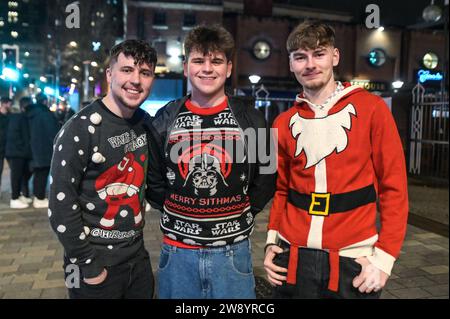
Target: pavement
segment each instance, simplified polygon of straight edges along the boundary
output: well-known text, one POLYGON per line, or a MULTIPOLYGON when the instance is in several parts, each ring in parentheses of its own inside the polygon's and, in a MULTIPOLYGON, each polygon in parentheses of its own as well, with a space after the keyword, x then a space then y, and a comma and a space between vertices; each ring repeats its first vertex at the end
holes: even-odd
MULTIPOLYGON (((48 222, 47 210, 30 208, 21 210, 13 210, 9 208, 9 193, 6 188, 8 183, 8 168, 2 178, 3 191, 0 201, 0 299, 60 299, 67 298, 67 293, 64 285, 62 264, 63 250, 48 222)), ((449 299, 449 251, 448 228, 448 189, 444 190, 414 185, 410 185, 410 203, 411 211, 424 213, 427 209, 423 199, 433 198, 433 211, 440 210, 447 216, 446 237, 435 232, 408 224, 406 237, 400 256, 393 269, 392 274, 381 296, 382 299, 449 299), (437 193, 441 194, 439 198, 435 198, 437 193)), ((265 279, 265 273, 263 267, 263 251, 265 244, 269 205, 257 216, 255 229, 251 237, 254 269, 257 285, 257 297, 262 298, 269 296, 270 287, 265 279)), ((145 245, 150 254, 153 270, 157 270, 161 238, 159 227, 159 213, 153 210, 146 214, 147 222, 144 233, 145 245)))

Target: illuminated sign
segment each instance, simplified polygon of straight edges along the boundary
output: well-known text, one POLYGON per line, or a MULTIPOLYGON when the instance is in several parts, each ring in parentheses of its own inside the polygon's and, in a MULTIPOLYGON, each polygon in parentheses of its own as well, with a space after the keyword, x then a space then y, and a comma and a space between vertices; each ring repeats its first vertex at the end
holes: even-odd
POLYGON ((424 70, 422 69, 417 72, 418 79, 420 83, 424 83, 427 81, 440 81, 443 79, 443 75, 439 72, 433 73, 429 70, 424 70))
POLYGON ((387 89, 387 84, 383 82, 376 82, 365 80, 353 80, 349 82, 353 85, 356 85, 361 87, 369 91, 386 91, 387 89))
POLYGON ((386 61, 386 53, 383 51, 385 50, 379 49, 378 48, 370 51, 367 58, 368 58, 368 61, 371 66, 378 67, 382 66, 386 61))

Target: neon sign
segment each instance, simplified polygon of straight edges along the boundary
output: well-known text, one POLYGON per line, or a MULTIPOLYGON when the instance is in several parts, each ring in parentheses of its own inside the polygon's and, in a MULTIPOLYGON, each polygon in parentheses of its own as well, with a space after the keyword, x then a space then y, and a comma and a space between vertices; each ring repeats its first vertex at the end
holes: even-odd
POLYGON ((427 81, 440 81, 443 79, 443 75, 439 72, 435 73, 432 73, 428 70, 424 70, 422 69, 418 71, 417 75, 420 83, 423 83, 427 81))

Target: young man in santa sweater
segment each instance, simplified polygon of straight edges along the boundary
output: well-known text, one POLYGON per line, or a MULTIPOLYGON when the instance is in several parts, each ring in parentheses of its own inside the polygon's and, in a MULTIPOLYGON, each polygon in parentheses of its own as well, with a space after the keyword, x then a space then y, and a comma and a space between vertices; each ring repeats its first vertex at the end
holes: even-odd
POLYGON ((356 86, 334 80, 333 69, 340 60, 339 50, 334 46, 335 36, 332 28, 322 23, 304 22, 294 29, 287 40, 290 68, 303 88, 303 93, 297 96, 295 105, 276 119, 273 126, 277 129, 278 145, 278 176, 276 190, 270 215, 265 259, 264 263, 268 278, 274 287, 274 298, 378 298, 391 272, 394 262, 398 256, 406 231, 408 207, 406 171, 403 150, 393 117, 382 99, 356 86), (381 218, 381 228, 377 230, 376 224, 377 202, 381 218))
POLYGON ((64 125, 56 138, 51 168, 49 206, 48 215, 53 229, 64 247, 65 252, 64 261, 66 280, 70 298, 105 298, 109 299, 128 298, 152 298, 154 282, 149 256, 144 246, 143 233, 145 204, 144 199, 148 158, 147 129, 150 116, 139 107, 148 97, 153 82, 157 57, 156 52, 148 43, 138 40, 126 40, 111 49, 109 67, 105 73, 110 89, 105 97, 95 101, 81 110, 64 125))
POLYGON ((157 113, 151 126, 148 199, 153 207, 162 211, 160 226, 164 236, 158 272, 158 298, 188 298, 199 299, 222 298, 255 298, 255 283, 253 274, 249 236, 253 230, 255 214, 262 210, 274 192, 276 169, 266 175, 262 170, 261 159, 256 146, 265 147, 268 135, 264 118, 254 107, 225 94, 225 81, 231 75, 234 41, 230 33, 220 26, 198 26, 186 36, 184 72, 192 87, 191 94, 168 104, 157 113), (253 131, 259 140, 251 140, 249 131, 253 131), (265 136, 257 135, 264 130, 265 136))

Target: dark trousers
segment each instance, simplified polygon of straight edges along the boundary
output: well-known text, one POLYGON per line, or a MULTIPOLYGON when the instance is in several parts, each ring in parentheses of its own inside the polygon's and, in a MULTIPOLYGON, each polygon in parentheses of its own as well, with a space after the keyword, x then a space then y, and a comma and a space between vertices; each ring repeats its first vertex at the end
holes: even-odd
POLYGON ((0 153, 0 196, 1 194, 1 185, 2 175, 4 164, 4 154, 2 153, 0 153))
MULTIPOLYGON (((275 287, 273 291, 273 298, 278 299, 377 299, 381 296, 381 291, 369 293, 360 293, 358 289, 353 287, 352 282, 355 277, 361 273, 361 265, 356 262, 353 258, 339 257, 339 287, 337 292, 328 290, 329 277, 330 271, 328 252, 322 250, 299 248, 298 256, 297 275, 296 284, 294 285, 284 282, 282 286, 275 287)), ((282 248, 286 251, 274 257, 274 263, 279 266, 288 268, 289 256, 290 250, 282 244, 282 248)))
POLYGON ((45 198, 45 194, 48 176, 49 175, 50 167, 42 167, 40 168, 34 168, 33 172, 34 172, 33 188, 34 194, 37 198, 41 200, 45 198))
POLYGON ((23 177, 21 189, 21 193, 26 197, 30 197, 29 182, 31 178, 32 174, 32 172, 29 165, 29 160, 26 165, 26 166, 23 177))
POLYGON ((10 167, 11 191, 11 199, 16 200, 20 195, 20 193, 28 173, 28 159, 16 157, 11 157, 13 158, 8 158, 8 163, 10 167))
POLYGON ((88 285, 80 278, 80 288, 69 288, 69 299, 152 299, 154 291, 154 279, 149 256, 147 251, 144 248, 141 253, 134 258, 120 265, 110 266, 106 267, 108 274, 105 280, 101 283, 97 285, 88 285))

